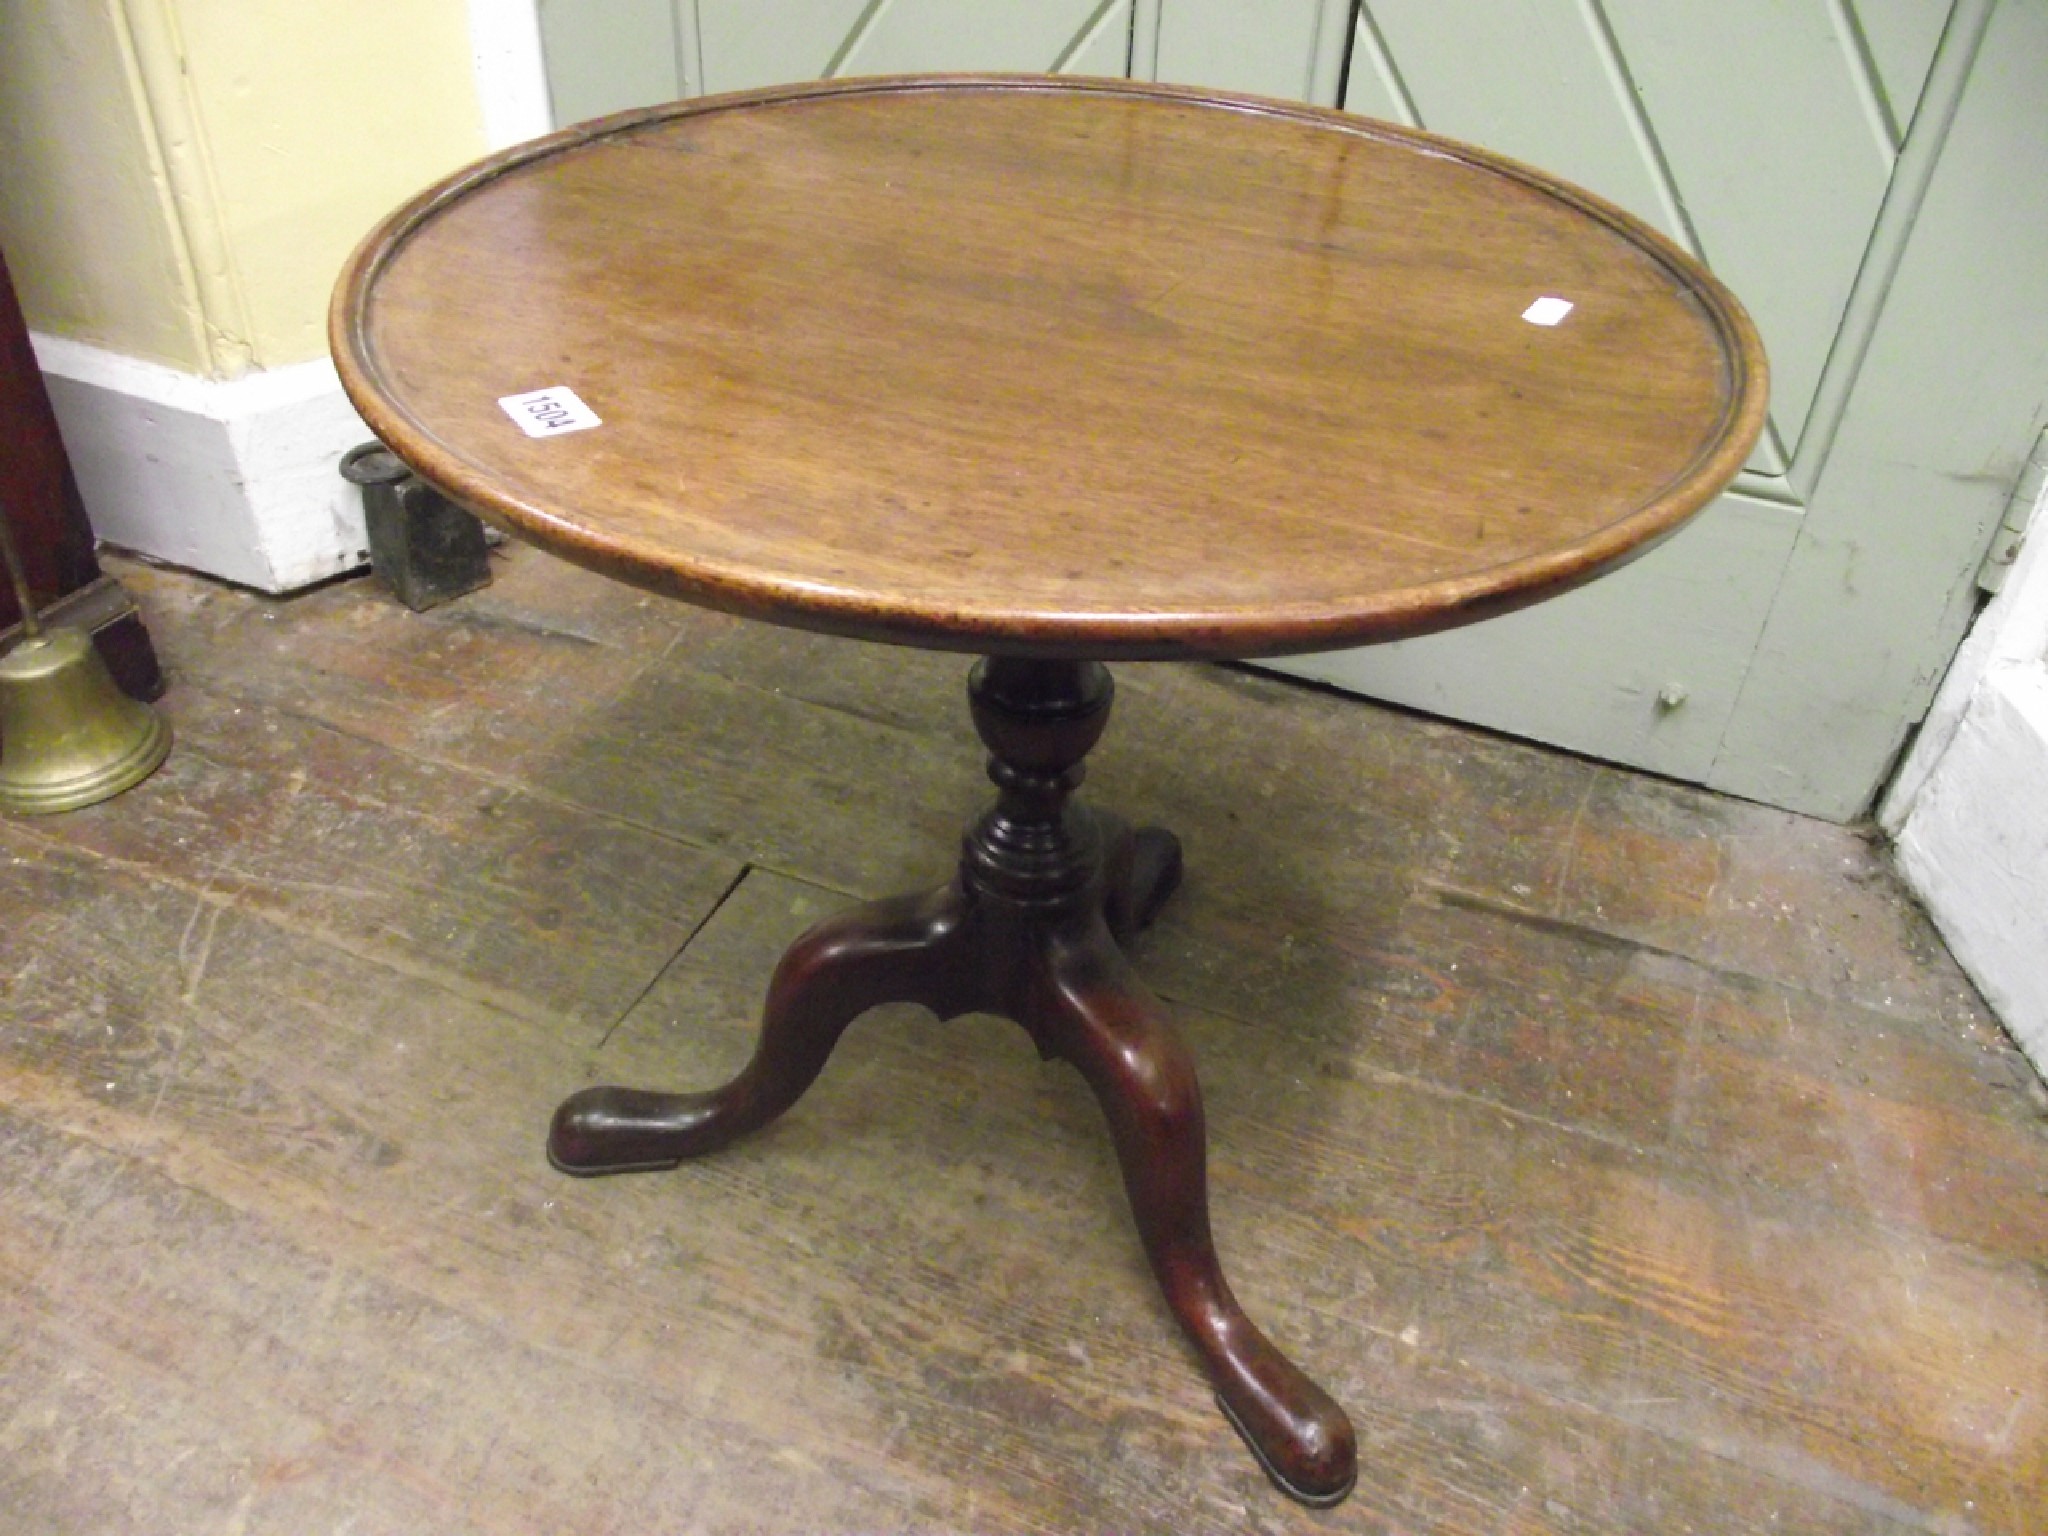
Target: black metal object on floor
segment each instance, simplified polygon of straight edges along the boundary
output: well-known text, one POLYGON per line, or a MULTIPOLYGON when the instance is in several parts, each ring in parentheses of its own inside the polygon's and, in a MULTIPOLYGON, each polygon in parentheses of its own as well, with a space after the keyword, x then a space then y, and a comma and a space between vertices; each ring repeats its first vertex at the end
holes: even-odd
POLYGON ((407 607, 421 612, 490 583, 485 531, 481 521, 417 477, 406 464, 380 442, 372 441, 350 450, 341 460, 340 473, 362 491, 372 569, 407 607))

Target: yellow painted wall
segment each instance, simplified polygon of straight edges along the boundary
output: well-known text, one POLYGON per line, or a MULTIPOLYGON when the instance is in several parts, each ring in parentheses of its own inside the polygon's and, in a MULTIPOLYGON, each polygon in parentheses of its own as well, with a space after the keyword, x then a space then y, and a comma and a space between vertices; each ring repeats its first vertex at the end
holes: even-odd
POLYGON ((32 327, 220 378, 323 356, 326 297, 346 253, 381 215, 420 186, 484 151, 483 129, 473 81, 464 0, 0 0, 0 147, 11 156, 0 177, 0 232, 32 327))
POLYGON ((31 326, 186 370, 203 371, 208 362, 196 292, 175 233, 169 188, 160 173, 118 2, 110 0, 0 0, 0 244, 31 326))
POLYGON ((328 295, 343 259, 376 220, 421 186, 483 153, 486 145, 473 81, 465 0, 160 0, 175 9, 202 138, 217 190, 216 211, 237 280, 252 360, 265 368, 325 355, 324 318, 328 295))

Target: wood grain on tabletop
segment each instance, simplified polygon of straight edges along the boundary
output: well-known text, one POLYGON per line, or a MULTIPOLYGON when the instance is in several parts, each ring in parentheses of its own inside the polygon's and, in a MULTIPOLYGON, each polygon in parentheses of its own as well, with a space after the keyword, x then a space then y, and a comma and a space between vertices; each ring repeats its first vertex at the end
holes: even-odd
POLYGON ((1714 279, 1645 225, 1553 179, 1477 150, 1336 113, 1128 83, 953 79, 788 87, 627 115, 510 153, 421 196, 363 244, 337 291, 331 336, 345 385, 380 437, 468 504, 576 560, 664 592, 805 627, 954 648, 1115 657, 1268 654, 1422 631, 1533 601, 1611 566, 1679 525, 1738 470, 1762 423, 1766 364, 1748 318, 1714 279), (599 428, 529 439, 497 405, 500 397, 566 385, 602 420, 599 428), (1522 318, 1544 296, 1573 306, 1555 326, 1522 318))

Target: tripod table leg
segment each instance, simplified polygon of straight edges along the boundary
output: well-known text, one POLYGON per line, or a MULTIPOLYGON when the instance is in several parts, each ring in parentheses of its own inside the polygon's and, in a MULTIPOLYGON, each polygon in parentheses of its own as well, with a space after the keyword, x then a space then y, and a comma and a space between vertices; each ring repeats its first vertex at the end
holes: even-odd
POLYGON ((814 1082, 848 1023, 873 1006, 896 1001, 920 1002, 946 1017, 972 1006, 974 966, 964 944, 962 903, 956 886, 931 893, 873 903, 818 923, 786 952, 771 980, 757 1044, 748 1065, 726 1085, 707 1092, 674 1094, 611 1086, 587 1088, 571 1096, 555 1111, 547 1149, 553 1166, 570 1174, 591 1175, 674 1167, 682 1159, 709 1153, 772 1121, 791 1106, 814 1082))
POLYGON ((1131 828, 1120 816, 1097 810, 1094 814, 1103 841, 1104 915, 1118 944, 1128 947, 1151 922, 1180 884, 1184 865, 1179 837, 1162 827, 1131 828))
POLYGON ((1157 1002, 1137 980, 1103 924, 1090 922, 1048 939, 1043 984, 1034 1000, 1034 1033, 1084 1074, 1109 1120, 1130 1201, 1150 1262, 1168 1303, 1201 1357, 1224 1411, 1277 1485, 1295 1498, 1315 1506, 1335 1504, 1350 1491, 1356 1476, 1356 1434, 1340 1406, 1271 1343, 1246 1316, 1223 1276, 1211 1235, 1207 1195, 1204 1115, 1193 1061, 1157 1002))

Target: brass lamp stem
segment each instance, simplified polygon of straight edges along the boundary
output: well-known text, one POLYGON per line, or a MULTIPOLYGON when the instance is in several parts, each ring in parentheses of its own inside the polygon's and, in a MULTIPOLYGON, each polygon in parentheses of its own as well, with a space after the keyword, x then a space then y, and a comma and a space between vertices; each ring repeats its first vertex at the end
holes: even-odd
POLYGON ((0 559, 3 559, 16 594, 25 638, 39 638, 43 632, 34 601, 14 538, 4 501, 0 501, 0 559))

